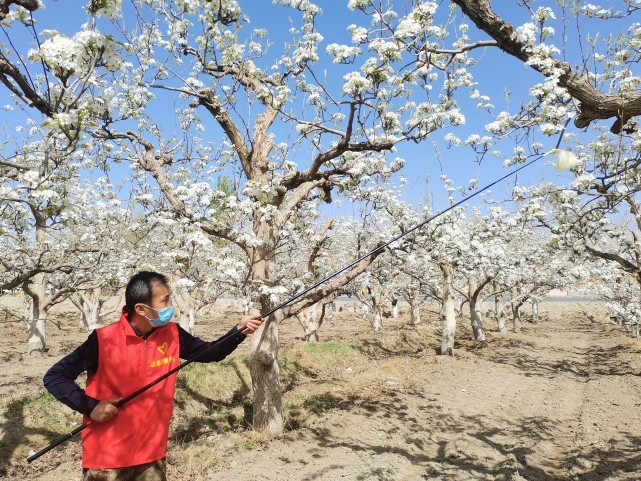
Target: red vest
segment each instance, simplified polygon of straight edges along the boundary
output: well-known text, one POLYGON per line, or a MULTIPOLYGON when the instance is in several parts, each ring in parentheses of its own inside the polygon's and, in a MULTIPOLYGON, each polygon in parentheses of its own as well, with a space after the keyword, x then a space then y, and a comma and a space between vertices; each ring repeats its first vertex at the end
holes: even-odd
MULTIPOLYGON (((162 459, 166 455, 170 420, 172 416, 176 375, 172 375, 121 407, 118 414, 111 420, 103 423, 93 422, 82 432, 83 468, 118 468, 138 465, 162 459)), ((129 323, 123 308, 123 314, 118 322, 97 330, 99 354, 97 371, 87 377, 86 394, 99 400, 125 397, 151 382, 179 364, 179 338, 177 325, 173 323, 157 329, 145 340, 136 335, 129 323)), ((85 417, 83 422, 88 422, 91 418, 85 417)))

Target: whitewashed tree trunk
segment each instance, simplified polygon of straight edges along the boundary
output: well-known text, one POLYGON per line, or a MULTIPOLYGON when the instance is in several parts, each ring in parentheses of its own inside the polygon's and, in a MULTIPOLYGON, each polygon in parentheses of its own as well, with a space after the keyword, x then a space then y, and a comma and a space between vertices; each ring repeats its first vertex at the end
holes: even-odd
POLYGON ((370 308, 364 300, 361 300, 361 317, 366 320, 369 319, 370 313, 370 308))
POLYGON ((318 304, 315 304, 310 307, 302 311, 295 316, 298 320, 303 328, 304 332, 304 340, 308 342, 319 342, 319 338, 318 331, 320 327, 319 322, 320 315, 318 317, 317 308, 318 304))
POLYGON ((79 311, 81 315, 79 325, 79 330, 87 329, 92 330, 97 329, 100 325, 100 317, 103 304, 107 301, 101 297, 101 288, 96 288, 87 293, 81 292, 74 294, 69 298, 79 311))
POLYGON ((324 317, 326 322, 332 322, 334 313, 335 312, 337 311, 337 306, 335 300, 335 296, 334 294, 331 301, 324 305, 325 312, 325 316, 324 317))
POLYGON ((87 317, 88 326, 87 326, 89 330, 95 330, 101 326, 100 320, 100 316, 102 305, 105 301, 99 300, 93 304, 89 314, 88 319, 87 317))
POLYGON ((493 285, 493 292, 497 293, 494 296, 494 309, 495 317, 497 324, 497 328, 498 332, 503 334, 508 331, 505 320, 505 309, 502 292, 498 294, 499 288, 498 283, 494 282, 493 285))
POLYGON ((375 308, 372 313, 372 317, 371 322, 372 327, 375 332, 378 332, 382 330, 382 314, 380 310, 380 309, 375 308))
POLYGON ((308 342, 319 342, 320 339, 319 334, 320 328, 324 321, 332 322, 333 317, 333 313, 335 309, 335 301, 336 295, 332 294, 325 299, 300 312, 295 316, 299 321, 304 331, 304 339, 308 342))
POLYGON ((251 295, 247 295, 241 299, 241 301, 243 316, 248 316, 251 310, 252 304, 251 295))
POLYGON ((182 328, 194 336, 195 329, 196 307, 191 304, 184 313, 181 309, 181 314, 179 319, 179 323, 182 328))
POLYGON ((409 325, 417 325, 421 323, 420 306, 420 294, 418 289, 406 289, 402 291, 403 298, 409 303, 410 307, 410 318, 409 325))
POLYGON ((474 339, 478 341, 484 341, 485 338, 482 318, 478 301, 478 294, 479 281, 475 278, 468 278, 468 294, 470 315, 471 323, 474 339))
MULTIPOLYGON (((282 399, 280 389, 280 373, 278 361, 279 345, 278 347, 279 328, 278 312, 269 318, 269 322, 265 323, 252 335, 250 369, 252 379, 253 397, 253 428, 277 437, 283 435, 284 425, 282 414, 282 399)), ((273 307, 267 301, 261 302, 262 312, 267 312, 273 307)))
POLYGON ((192 296, 187 292, 177 293, 179 292, 174 292, 173 297, 173 301, 179 309, 178 318, 179 325, 188 332, 193 335, 195 330, 195 325, 196 313, 198 309, 192 296))
POLYGON ((420 299, 417 290, 416 292, 412 294, 407 296, 408 303, 410 304, 410 318, 409 325, 417 325, 422 322, 421 318, 420 309, 420 299))
POLYGON ((362 292, 357 292, 357 297, 361 302, 361 309, 364 319, 369 319, 371 325, 374 331, 378 332, 382 330, 382 295, 381 295, 368 287, 362 292))
POLYGON ((374 331, 377 332, 381 331, 383 326, 382 323, 382 300, 377 292, 370 292, 371 306, 371 312, 372 316, 371 320, 371 324, 374 331))
POLYGON ((536 323, 539 322, 539 301, 532 300, 532 306, 531 304, 532 314, 532 322, 536 323))
POLYGON ((31 318, 33 303, 33 301, 31 297, 27 295, 23 295, 23 317, 26 321, 27 320, 31 318))
POLYGON ((453 281, 454 275, 454 267, 450 264, 440 263, 439 266, 441 270, 443 278, 442 305, 442 319, 443 325, 441 347, 440 355, 453 355, 456 324, 456 322, 453 281))
POLYGON ((422 322, 421 318, 420 309, 420 303, 416 301, 413 302, 415 303, 410 304, 410 325, 417 325, 421 323, 422 322))
POLYGON ((47 278, 44 273, 39 273, 23 286, 24 293, 32 299, 31 311, 30 315, 27 319, 27 331, 28 337, 27 350, 27 354, 40 353, 46 352, 46 324, 47 314, 45 304, 47 278))
MULTIPOLYGON (((282 436, 284 429, 284 422, 282 412, 282 397, 280 387, 280 372, 278 360, 279 346, 279 323, 282 319, 282 311, 271 315, 256 333, 252 334, 251 345, 251 356, 249 364, 253 390, 253 428, 276 437, 282 436)), ((272 284, 274 277, 274 266, 273 253, 270 247, 276 244, 271 227, 269 222, 262 219, 257 211, 254 215, 254 232, 259 239, 264 239, 265 243, 252 251, 251 277, 254 282, 268 285, 272 284)), ((274 306, 268 295, 262 294, 259 299, 260 312, 264 313, 269 312, 274 306)), ((258 148, 266 148, 265 144, 258 148)))

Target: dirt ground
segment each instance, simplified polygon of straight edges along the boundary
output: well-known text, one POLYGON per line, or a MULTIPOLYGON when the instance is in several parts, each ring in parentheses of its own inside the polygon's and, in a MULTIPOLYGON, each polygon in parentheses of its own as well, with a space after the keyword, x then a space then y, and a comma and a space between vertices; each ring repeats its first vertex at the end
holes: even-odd
MULTIPOLYGON (((439 326, 433 313, 426 312, 423 327, 406 327, 407 313, 402 310, 399 319, 385 318, 383 335, 370 332, 368 324, 347 308, 321 329, 322 340, 343 340, 375 343, 387 333, 415 333, 427 338, 426 348, 413 346, 370 357, 366 363, 348 367, 335 374, 320 400, 326 403, 276 440, 262 440, 245 432, 214 433, 201 441, 202 449, 217 450, 216 462, 204 466, 196 451, 189 462, 198 468, 198 479, 226 481, 261 480, 503 480, 507 481, 564 480, 606 481, 641 480, 641 343, 631 338, 629 333, 608 321, 598 302, 548 302, 541 305, 541 323, 525 322, 521 332, 502 335, 492 332, 492 322, 487 320, 488 342, 481 344, 471 341, 466 321, 462 320, 454 357, 437 356, 439 326)), ((1 359, 0 404, 42 390, 40 378, 48 367, 85 338, 70 322, 49 326, 49 351, 44 357, 24 355, 26 337, 18 324, 0 320, 0 353, 1 359)), ((80 480, 79 444, 71 443, 29 465, 19 460, 1 470, 0 479, 53 481, 80 480)), ((236 309, 228 304, 196 333, 206 338, 215 338, 235 322, 236 309)), ((20 415, 0 405, 0 449, 16 454, 18 448, 6 445, 20 415)), ((172 444, 168 458, 171 481, 191 481, 197 477, 187 474, 185 458, 178 457, 180 443, 172 444)), ((301 345, 301 328, 292 322, 280 326, 284 348, 301 345)), ((60 307, 56 314, 60 319, 77 319, 73 309, 60 307)), ((247 342, 238 351, 246 352, 247 342)))

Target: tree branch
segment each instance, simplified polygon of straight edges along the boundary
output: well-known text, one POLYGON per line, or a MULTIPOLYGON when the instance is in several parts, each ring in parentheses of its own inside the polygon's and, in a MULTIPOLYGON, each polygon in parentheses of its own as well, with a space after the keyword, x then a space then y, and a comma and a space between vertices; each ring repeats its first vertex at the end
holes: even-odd
POLYGON ((52 117, 54 113, 52 106, 38 95, 33 89, 25 76, 20 72, 18 68, 9 61, 4 54, 0 53, 0 81, 12 92, 29 106, 35 108, 48 117, 52 117))
POLYGON ((37 168, 36 167, 19 164, 3 160, 0 160, 0 166, 8 167, 11 168, 19 170, 37 170, 37 168))
POLYGON ((381 249, 361 261, 343 274, 336 277, 324 284, 324 287, 319 287, 309 295, 303 299, 294 303, 287 308, 283 316, 285 318, 292 317, 299 313, 303 310, 315 304, 344 286, 366 270, 385 250, 381 249))
POLYGON ((144 139, 139 134, 128 130, 126 134, 122 134, 108 133, 109 137, 115 139, 126 139, 132 142, 136 142, 142 146, 145 152, 138 152, 138 162, 141 166, 154 177, 166 199, 168 200, 174 212, 182 217, 190 219, 193 223, 198 225, 205 232, 214 236, 229 240, 246 250, 246 244, 239 235, 228 226, 222 223, 208 219, 195 219, 193 214, 185 203, 175 195, 172 183, 161 166, 172 163, 167 154, 162 154, 156 155, 154 145, 144 139))
MULTIPOLYGON (((553 70, 562 72, 557 82, 559 86, 565 88, 571 96, 580 102, 578 115, 574 122, 575 126, 579 128, 586 128, 593 120, 617 118, 610 130, 617 135, 629 119, 641 114, 641 93, 611 94, 600 92, 590 83, 588 79, 575 73, 567 62, 552 59, 553 63, 553 69, 546 69, 536 64, 530 66, 547 77, 551 76, 553 70)), ((492 11, 489 0, 452 0, 476 25, 480 29, 485 32, 496 41, 499 48, 505 52, 524 62, 530 59, 527 45, 516 39, 512 25, 506 22, 492 11)))
POLYGON ((0 20, 4 20, 9 13, 9 7, 13 4, 20 6, 31 12, 32 12, 38 9, 38 0, 0 0, 0 20))
POLYGON ((485 41, 479 41, 472 44, 466 45, 460 48, 455 50, 439 49, 431 49, 427 48, 424 50, 430 53, 452 55, 456 55, 478 48, 486 47, 491 46, 497 46, 499 42, 487 40, 485 41))
POLYGON ((586 248, 591 254, 595 256, 600 258, 618 263, 625 271, 633 274, 638 275, 639 273, 639 267, 630 262, 617 254, 605 252, 600 251, 594 248, 589 245, 589 239, 585 235, 583 239, 586 248))
POLYGON ((197 104, 205 107, 212 115, 224 131, 232 143, 246 174, 250 179, 252 168, 250 162, 250 151, 245 143, 245 139, 227 111, 220 103, 217 95, 214 90, 210 88, 206 88, 197 92, 197 104))

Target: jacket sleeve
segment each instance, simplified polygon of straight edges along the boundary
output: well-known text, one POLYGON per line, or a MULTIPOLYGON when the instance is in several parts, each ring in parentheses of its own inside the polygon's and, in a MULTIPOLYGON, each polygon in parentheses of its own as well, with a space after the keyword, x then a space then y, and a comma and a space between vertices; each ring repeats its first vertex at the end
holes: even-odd
POLYGON ((98 367, 98 337, 94 330, 83 344, 52 366, 46 373, 43 380, 45 388, 57 399, 74 410, 88 416, 100 401, 86 395, 84 390, 79 387, 75 381, 82 372, 94 373, 98 367))
POLYGON ((205 341, 188 333, 182 327, 178 326, 179 333, 180 357, 186 360, 192 360, 197 355, 210 348, 218 342, 222 341, 217 347, 213 348, 206 354, 196 360, 195 362, 215 362, 220 361, 236 349, 239 344, 247 337, 239 332, 235 326, 226 334, 217 340, 210 342, 205 341))

